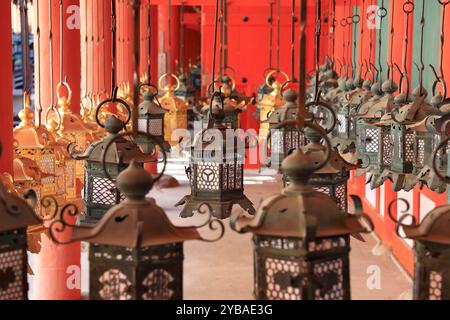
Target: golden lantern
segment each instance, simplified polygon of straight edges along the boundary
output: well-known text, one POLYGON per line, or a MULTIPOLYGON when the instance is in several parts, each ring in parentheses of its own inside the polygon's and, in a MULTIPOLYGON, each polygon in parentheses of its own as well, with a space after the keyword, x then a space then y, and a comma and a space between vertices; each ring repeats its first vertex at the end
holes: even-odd
POLYGON ((278 73, 284 76, 286 81, 285 83, 290 80, 287 74, 283 72, 277 72, 275 69, 267 74, 266 79, 266 85, 271 87, 273 90, 268 94, 264 95, 263 100, 259 101, 260 119, 260 141, 264 141, 268 135, 269 129, 269 124, 267 121, 271 113, 276 110, 282 107, 285 103, 285 102, 282 96, 283 83, 280 82, 273 77, 278 73), (269 79, 273 79, 274 79, 272 83, 269 83, 269 79))
MULTIPOLYGON (((80 112, 82 119, 87 126, 92 130, 92 134, 95 140, 99 140, 105 136, 105 132, 98 125, 95 120, 95 111, 96 107, 100 102, 101 98, 101 94, 96 95, 89 95, 82 98, 80 104, 80 112)), ((103 116, 106 118, 106 115, 103 116)))
MULTIPOLYGON (((71 143, 75 143, 82 149, 86 148, 95 138, 92 128, 87 125, 82 119, 81 115, 73 113, 70 107, 72 96, 72 92, 69 86, 66 82, 60 82, 57 86, 58 110, 48 109, 46 115, 47 129, 56 133, 60 144, 66 146, 71 143), (60 95, 61 87, 65 87, 67 91, 67 96, 60 95), (50 114, 50 111, 54 111, 54 114, 50 114)), ((66 152, 64 157, 67 162, 64 164, 65 175, 69 180, 69 190, 76 188, 77 181, 79 181, 79 185, 82 185, 84 178, 84 165, 70 158, 66 152)), ((69 197, 75 199, 80 197, 76 194, 69 194, 69 197)))
POLYGON ((57 163, 60 159, 60 155, 59 151, 60 147, 57 143, 55 138, 45 127, 41 126, 36 127, 34 124, 34 112, 31 110, 29 94, 25 91, 24 96, 24 108, 19 113, 19 117, 22 121, 14 130, 13 135, 15 143, 15 156, 32 160, 36 163, 41 171, 48 176, 42 179, 40 188, 41 196, 54 196, 57 192, 57 188, 55 176, 57 163))
POLYGON ((172 140, 172 135, 176 129, 187 129, 187 121, 188 103, 182 99, 175 96, 175 91, 179 90, 180 84, 180 79, 175 75, 166 73, 160 77, 159 82, 159 88, 165 93, 160 100, 162 108, 168 111, 165 117, 165 126, 164 130, 165 134, 165 140, 169 142, 173 146, 177 145, 184 137, 184 135, 180 136, 180 139, 175 141, 172 140), (176 84, 175 86, 169 82, 164 86, 162 81, 171 76, 175 80, 176 84))

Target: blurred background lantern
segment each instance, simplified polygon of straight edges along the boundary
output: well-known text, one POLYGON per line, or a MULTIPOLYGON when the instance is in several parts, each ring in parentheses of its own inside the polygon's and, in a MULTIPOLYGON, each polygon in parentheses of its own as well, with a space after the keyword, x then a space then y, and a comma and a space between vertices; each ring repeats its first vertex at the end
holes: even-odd
MULTIPOLYGON (((141 91, 144 90, 142 103, 138 107, 139 116, 138 117, 138 130, 152 135, 164 148, 166 152, 170 151, 170 144, 163 139, 165 138, 164 131, 165 123, 164 121, 167 111, 162 108, 157 97, 157 88, 151 85, 146 85, 141 87, 141 91)), ((142 137, 138 137, 136 141, 142 149, 144 153, 153 153, 153 148, 155 147, 152 143, 148 142, 142 137)))
POLYGON ((211 206, 213 215, 221 220, 229 217, 234 204, 238 204, 252 215, 255 211, 252 203, 244 194, 244 162, 246 143, 236 132, 227 128, 223 122, 225 116, 221 91, 215 93, 211 99, 210 112, 211 120, 208 127, 197 134, 190 151, 190 166, 186 170, 191 186, 191 195, 186 196, 176 204, 176 206, 185 205, 180 215, 185 218, 193 216, 203 202, 211 206), (221 105, 212 108, 217 96, 221 105))
POLYGON ((196 91, 194 87, 192 85, 188 78, 185 74, 181 74, 179 77, 180 83, 180 87, 175 92, 175 96, 182 99, 183 100, 188 103, 189 106, 194 106, 196 101, 196 91))
MULTIPOLYGON (((151 174, 147 173, 138 163, 132 160, 128 168, 122 171, 117 178, 117 187, 125 196, 125 201, 112 207, 95 226, 81 228, 67 223, 65 215, 76 215, 76 210, 71 209, 61 213, 61 219, 54 221, 50 227, 50 234, 56 243, 71 243, 77 241, 86 241, 90 243, 89 255, 90 269, 90 285, 89 298, 95 300, 183 300, 183 242, 190 240, 200 240, 210 242, 216 241, 223 237, 224 227, 220 221, 211 219, 211 213, 207 222, 199 227, 176 227, 170 222, 163 209, 159 207, 154 199, 145 199, 155 182, 151 174), (206 226, 220 234, 214 239, 204 239, 197 230, 206 226), (73 229, 71 239, 67 241, 60 241, 57 235, 67 227, 73 229)), ((114 136, 105 147, 105 156, 116 141, 124 140, 129 133, 114 136)), ((151 140, 152 136, 147 134, 137 133, 151 140)), ((202 206, 202 212, 208 211, 208 205, 202 206)), ((106 170, 106 163, 103 163, 103 170, 106 170)), ((154 145, 158 144, 157 140, 153 140, 154 145)))
POLYGON ((33 210, 26 201, 13 194, 8 192, 6 188, 0 180, 0 300, 28 300, 27 261, 27 227, 43 223, 35 214, 33 210))
MULTIPOLYGON (((315 191, 308 183, 309 179, 315 171, 324 167, 329 160, 331 145, 325 134, 321 133, 327 144, 326 154, 319 163, 298 148, 282 162, 282 170, 292 183, 280 193, 268 198, 262 202, 254 218, 250 219, 239 215, 232 216, 231 223, 233 229, 240 233, 249 232, 253 233, 254 258, 254 295, 256 299, 269 300, 350 300, 350 276, 349 259, 350 243, 349 234, 368 231, 361 224, 359 219, 363 218, 370 222, 370 218, 361 213, 354 215, 345 214, 328 195, 315 191)), ((309 127, 313 126, 305 123, 309 127)))
POLYGON ((179 140, 172 140, 177 129, 187 129, 187 114, 189 107, 187 102, 175 96, 174 92, 180 88, 180 80, 175 74, 163 74, 159 80, 159 89, 163 91, 164 95, 160 99, 161 105, 167 112, 164 118, 165 120, 165 126, 164 130, 165 134, 165 140, 169 142, 171 146, 175 146, 186 136, 180 132, 179 140), (163 86, 163 81, 167 79, 168 83, 163 86), (177 83, 174 84, 170 81, 173 79, 177 83))

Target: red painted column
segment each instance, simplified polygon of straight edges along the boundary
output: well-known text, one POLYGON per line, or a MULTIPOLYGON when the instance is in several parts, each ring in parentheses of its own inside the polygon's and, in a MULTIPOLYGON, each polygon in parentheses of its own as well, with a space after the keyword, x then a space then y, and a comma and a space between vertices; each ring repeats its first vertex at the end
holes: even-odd
MULTIPOLYGON (((179 46, 180 36, 179 32, 180 28, 180 10, 179 6, 172 5, 170 11, 171 26, 171 30, 170 35, 168 30, 169 28, 169 8, 167 4, 163 4, 158 6, 158 39, 164 35, 164 41, 159 41, 159 53, 163 52, 166 53, 166 59, 167 63, 165 72, 170 72, 175 73, 176 69, 176 63, 179 59, 179 55, 180 45, 179 46), (171 39, 172 46, 171 53, 171 61, 169 61, 169 36, 171 39), (161 43, 163 45, 161 48, 161 43)), ((160 75, 162 70, 159 70, 160 75)))
POLYGON ((2 153, 0 156, 0 174, 4 172, 12 173, 13 151, 13 108, 12 85, 12 36, 11 13, 11 1, 0 1, 0 10, 3 14, 0 20, 0 49, 0 70, 1 74, 0 79, 0 96, 2 100, 0 107, 0 141, 2 149, 2 153))
MULTIPOLYGON (((41 251, 36 259, 33 298, 42 300, 71 299, 80 299, 80 243, 64 246, 56 245, 44 232, 41 239, 41 251)), ((64 0, 64 21, 63 26, 64 38, 63 53, 64 59, 63 63, 64 73, 73 92, 72 107, 74 111, 79 111, 80 73, 80 37, 79 24, 75 23, 79 16, 79 0, 64 0)), ((35 55, 40 55, 41 63, 41 76, 39 80, 37 67, 35 71, 36 81, 40 81, 41 87, 42 100, 45 106, 49 106, 51 91, 50 70, 49 65, 50 61, 49 22, 49 2, 39 0, 39 15, 41 31, 41 45, 40 52, 35 55)), ((60 62, 59 55, 59 1, 52 1, 53 34, 54 87, 59 80, 59 66, 60 62)))

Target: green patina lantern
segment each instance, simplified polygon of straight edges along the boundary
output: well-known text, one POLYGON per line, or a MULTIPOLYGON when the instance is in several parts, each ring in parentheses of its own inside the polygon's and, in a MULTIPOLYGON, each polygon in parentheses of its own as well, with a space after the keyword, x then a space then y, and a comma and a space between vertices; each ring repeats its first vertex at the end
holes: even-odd
MULTIPOLYGON (((240 121, 240 117, 241 113, 245 110, 247 106, 247 102, 244 100, 238 103, 236 100, 223 94, 221 98, 217 97, 214 97, 213 112, 218 108, 222 108, 221 101, 223 101, 223 111, 225 116, 222 122, 227 128, 236 130, 241 128, 240 121)), ((202 127, 206 129, 211 121, 210 110, 209 104, 205 104, 201 111, 202 119, 202 127)))
POLYGON ((27 227, 35 225, 41 224, 42 220, 38 218, 33 210, 26 201, 13 194, 8 192, 6 188, 0 180, 0 300, 28 300, 27 261, 27 227))
POLYGON ((183 300, 183 243, 190 240, 217 241, 223 236, 224 230, 222 223, 216 220, 212 220, 210 214, 208 222, 199 227, 177 227, 172 224, 163 209, 159 207, 154 199, 146 199, 146 195, 152 188, 154 181, 151 174, 147 173, 140 165, 132 161, 129 167, 120 173, 117 179, 117 187, 125 196, 125 200, 121 203, 113 206, 95 226, 82 228, 68 224, 64 218, 69 212, 62 212, 61 219, 53 222, 49 229, 52 239, 59 244, 65 244, 81 241, 89 241, 89 262, 90 266, 89 283, 89 299, 94 300, 183 300), (198 229, 207 226, 221 234, 215 239, 205 239, 198 233, 198 229), (58 234, 67 227, 73 228, 70 241, 59 241, 58 234))
POLYGON ((369 231, 362 226, 360 219, 364 217, 369 223, 371 219, 363 214, 351 215, 342 213, 342 211, 330 197, 321 192, 315 191, 308 183, 314 171, 324 166, 329 159, 329 151, 320 163, 315 163, 307 153, 298 148, 283 161, 282 169, 292 183, 279 194, 273 195, 262 202, 254 218, 250 219, 242 216, 232 216, 231 227, 239 233, 253 232, 254 266, 254 295, 256 299, 265 300, 346 300, 351 299, 349 258, 350 246, 350 234, 369 231))
POLYGON ((269 123, 270 141, 270 167, 276 169, 281 172, 281 163, 292 151, 306 145, 306 140, 302 131, 297 128, 294 122, 297 118, 298 106, 296 103, 298 96, 294 90, 288 89, 283 93, 283 97, 286 102, 282 107, 272 112, 267 121, 269 123), (279 125, 287 121, 293 122, 293 124, 281 127, 279 125))
MULTIPOLYGON (((450 300, 450 214, 450 206, 446 205, 435 208, 427 214, 420 224, 417 224, 414 216, 409 215, 405 215, 399 220, 395 219, 391 211, 389 209, 389 215, 397 224, 397 234, 401 237, 410 239, 415 241, 414 248, 414 277, 413 300, 450 300), (407 218, 413 221, 410 225, 403 223, 407 218)), ((409 203, 403 199, 398 199, 395 201, 403 201, 409 208, 409 203)), ((393 202, 388 208, 391 209, 393 202)))
MULTIPOLYGON (((98 107, 96 114, 98 124, 106 130, 108 135, 102 139, 91 144, 84 153, 77 153, 73 144, 68 147, 71 158, 85 162, 85 173, 83 198, 84 210, 81 220, 85 223, 95 223, 113 206, 123 201, 125 197, 116 187, 102 169, 102 157, 106 145, 125 128, 127 121, 125 123, 113 115, 103 124, 99 121, 98 117, 100 109, 103 105, 113 101, 107 100, 98 107)), ((124 138, 115 140, 113 145, 109 150, 105 157, 107 172, 110 177, 116 178, 120 172, 124 170, 133 159, 141 165, 144 163, 153 161, 150 154, 144 153, 141 149, 134 141, 124 138)), ((127 104, 123 101, 114 100, 129 108, 127 104)))
MULTIPOLYGON (((138 130, 152 135, 164 148, 166 152, 170 151, 170 144, 164 140, 164 118, 167 111, 161 107, 157 98, 158 93, 156 87, 152 86, 144 86, 149 88, 143 94, 143 102, 138 107, 138 130), (156 91, 151 92, 152 89, 156 91)), ((144 153, 153 153, 154 145, 146 141, 145 137, 137 137, 137 143, 142 149, 144 153)))
MULTIPOLYGON (((358 169, 358 164, 351 164, 334 148, 330 153, 330 158, 323 167, 315 171, 309 178, 309 185, 316 191, 324 193, 332 198, 343 212, 348 212, 348 189, 347 184, 350 177, 350 171, 358 169)), ((309 129, 305 129, 305 136, 309 143, 305 146, 301 148, 304 153, 308 154, 308 157, 315 163, 323 161, 326 151, 326 146, 321 142, 322 138, 316 131, 309 129)), ((285 183, 285 186, 289 186, 290 182, 288 176, 284 174, 283 179, 285 183)))
POLYGON ((245 142, 234 130, 228 128, 223 122, 225 116, 221 92, 216 92, 211 99, 210 114, 212 119, 209 123, 208 127, 197 134, 190 149, 190 164, 186 171, 191 185, 191 195, 186 196, 178 202, 176 206, 185 205, 179 216, 186 218, 194 215, 202 203, 208 203, 213 210, 212 215, 220 219, 227 219, 230 215, 234 204, 238 204, 250 214, 254 214, 255 210, 252 203, 244 194, 244 176, 245 142), (216 97, 219 97, 220 107, 212 108, 216 97))

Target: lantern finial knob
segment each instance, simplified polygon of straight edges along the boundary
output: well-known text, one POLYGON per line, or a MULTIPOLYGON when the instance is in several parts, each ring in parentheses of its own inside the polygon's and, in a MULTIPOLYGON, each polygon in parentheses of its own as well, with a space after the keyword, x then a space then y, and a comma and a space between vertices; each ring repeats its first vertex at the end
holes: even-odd
POLYGON ((124 124, 120 119, 115 116, 112 116, 108 118, 105 123, 105 129, 108 133, 113 135, 117 134, 124 128, 124 124))
POLYGON ((295 186, 302 185, 306 185, 310 177, 314 172, 316 168, 316 163, 312 162, 309 156, 300 149, 296 149, 287 157, 286 157, 282 163, 282 170, 293 184, 295 186))
POLYGON ((304 132, 306 139, 307 139, 313 143, 315 144, 319 144, 322 139, 322 135, 315 130, 314 130, 310 128, 305 128, 304 132))
POLYGON ((133 159, 128 167, 118 175, 117 180, 117 186, 120 191, 124 194, 127 199, 134 200, 144 200, 146 196, 153 187, 154 180, 151 174, 144 170, 144 168, 135 161, 133 159))
POLYGON ((290 102, 292 103, 296 101, 298 97, 298 94, 292 89, 287 89, 283 94, 283 98, 287 101, 285 102, 290 102))
POLYGON ((34 113, 31 109, 30 102, 30 98, 29 93, 25 91, 24 94, 23 100, 24 105, 22 110, 20 111, 18 117, 19 115, 20 121, 21 119, 20 127, 26 127, 31 126, 33 125, 34 113))

